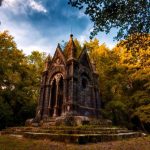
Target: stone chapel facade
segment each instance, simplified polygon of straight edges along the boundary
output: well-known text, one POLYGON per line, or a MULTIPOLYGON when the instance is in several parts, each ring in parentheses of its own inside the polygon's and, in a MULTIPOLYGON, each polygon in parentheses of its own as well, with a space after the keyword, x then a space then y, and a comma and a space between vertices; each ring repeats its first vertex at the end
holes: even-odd
POLYGON ((91 63, 88 55, 86 49, 83 49, 78 59, 76 55, 77 51, 75 44, 73 40, 73 35, 70 35, 70 39, 66 47, 65 54, 58 43, 55 53, 52 59, 49 57, 47 58, 45 70, 42 75, 40 94, 36 117, 40 117, 41 120, 47 118, 51 118, 64 117, 68 115, 77 116, 83 116, 95 118, 99 118, 100 102, 100 98, 98 84, 98 75, 94 67, 91 63))

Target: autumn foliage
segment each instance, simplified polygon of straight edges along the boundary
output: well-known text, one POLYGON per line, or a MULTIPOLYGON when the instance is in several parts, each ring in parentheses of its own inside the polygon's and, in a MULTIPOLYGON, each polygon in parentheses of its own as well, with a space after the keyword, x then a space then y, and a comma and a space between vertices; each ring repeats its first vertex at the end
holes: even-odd
POLYGON ((22 50, 17 49, 17 46, 13 39, 13 37, 6 32, 2 32, 1 34, 0 32, 0 128, 3 128, 8 126, 19 125, 24 124, 24 123, 26 119, 34 116, 37 102, 37 99, 39 92, 40 79, 45 57, 45 54, 41 53, 37 51, 33 51, 31 55, 27 56, 21 51, 22 50))
MULTIPOLYGON (((138 48, 138 50, 128 49, 122 45, 122 40, 112 51, 104 44, 99 45, 99 40, 95 39, 88 42, 83 43, 86 47, 89 54, 91 60, 95 65, 97 71, 99 75, 99 86, 102 105, 101 113, 104 118, 112 119, 114 125, 118 125, 125 126, 131 129, 140 129, 150 131, 150 45, 146 49, 138 48)), ((44 62, 46 55, 37 51, 33 51, 31 55, 26 56, 22 51, 18 49, 13 37, 8 34, 8 32, 2 32, 0 35, 0 129, 8 126, 24 124, 25 120, 35 116, 35 111, 39 94, 40 79, 43 68, 44 62)), ((77 46, 78 52, 78 56, 82 47, 76 39, 75 43, 77 46)), ((147 35, 147 39, 140 39, 147 43, 149 40, 147 35)))

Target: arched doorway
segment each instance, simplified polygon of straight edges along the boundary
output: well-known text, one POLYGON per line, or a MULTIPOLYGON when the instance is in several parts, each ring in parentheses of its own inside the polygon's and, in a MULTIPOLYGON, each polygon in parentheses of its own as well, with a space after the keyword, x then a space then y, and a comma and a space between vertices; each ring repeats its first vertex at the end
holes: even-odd
POLYGON ((61 116, 63 109, 63 91, 64 87, 63 78, 62 74, 59 73, 55 75, 52 80, 53 80, 52 83, 52 87, 50 93, 51 91, 50 106, 50 117, 55 116, 53 117, 60 116, 61 116))

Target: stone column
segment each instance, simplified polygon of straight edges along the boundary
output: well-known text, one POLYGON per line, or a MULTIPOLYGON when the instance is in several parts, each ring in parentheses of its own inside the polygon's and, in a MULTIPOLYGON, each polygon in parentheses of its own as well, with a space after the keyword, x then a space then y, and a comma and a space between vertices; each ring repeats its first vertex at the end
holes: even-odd
POLYGON ((66 103, 66 96, 67 98, 66 92, 67 94, 66 88, 67 84, 66 86, 66 79, 63 79, 63 98, 62 111, 62 115, 65 115, 66 103))
POLYGON ((56 117, 58 112, 58 99, 59 85, 59 78, 56 78, 56 96, 54 110, 53 117, 56 117))
POLYGON ((38 105, 40 110, 42 110, 43 103, 43 99, 44 89, 42 85, 40 91, 39 104, 38 105))
POLYGON ((90 104, 91 106, 89 107, 93 108, 93 86, 90 86, 90 93, 89 91, 90 95, 90 104))
POLYGON ((101 106, 100 99, 100 97, 99 92, 97 87, 96 92, 96 106, 97 104, 96 109, 96 113, 98 118, 100 114, 99 115, 99 110, 101 106))
POLYGON ((45 100, 43 114, 43 118, 48 118, 48 105, 49 101, 48 103, 49 97, 49 93, 50 85, 45 85, 45 100))
POLYGON ((40 94, 39 98, 38 105, 36 112, 35 120, 37 121, 41 120, 42 114, 43 98, 43 94, 44 90, 43 91, 43 86, 41 86, 40 90, 40 94))
POLYGON ((93 85, 93 104, 94 112, 93 112, 95 116, 96 114, 96 98, 95 87, 93 85))
MULTIPOLYGON (((40 100, 40 109, 41 119, 43 116, 44 109, 45 97, 45 86, 43 84, 41 87, 40 100)), ((39 112, 38 113, 39 115, 39 112)))
POLYGON ((69 81, 68 88, 68 92, 69 90, 68 95, 67 109, 67 114, 72 114, 73 110, 73 79, 70 79, 69 81))
POLYGON ((98 101, 97 93, 97 89, 95 88, 94 87, 95 97, 95 113, 97 117, 97 111, 98 105, 97 101, 98 101))
POLYGON ((41 87, 40 100, 40 106, 41 108, 40 109, 42 110, 38 111, 38 114, 41 114, 41 120, 43 118, 44 112, 45 100, 46 86, 47 76, 47 72, 45 72, 47 71, 43 72, 42 79, 41 87))
POLYGON ((52 91, 52 85, 50 85, 49 91, 48 104, 48 116, 50 116, 51 107, 51 103, 52 97, 51 99, 52 91))
POLYGON ((92 103, 94 109, 95 107, 95 93, 93 85, 92 87, 92 100, 93 98, 92 103))

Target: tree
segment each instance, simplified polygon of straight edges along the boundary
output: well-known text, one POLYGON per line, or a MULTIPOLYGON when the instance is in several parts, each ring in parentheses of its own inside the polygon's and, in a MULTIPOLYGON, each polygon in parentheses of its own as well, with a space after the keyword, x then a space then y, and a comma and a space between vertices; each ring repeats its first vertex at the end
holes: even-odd
POLYGON ((132 114, 132 120, 136 125, 137 123, 137 127, 139 127, 144 130, 150 131, 150 102, 149 104, 136 108, 135 112, 132 114))
POLYGON ((0 97, 0 123, 1 121, 0 125, 0 129, 4 128, 8 125, 11 125, 12 121, 13 113, 11 108, 8 104, 8 102, 7 104, 1 96, 0 97))
POLYGON ((32 89, 29 91, 32 91, 31 95, 33 96, 33 100, 36 102, 37 102, 37 98, 39 97, 40 88, 38 87, 40 87, 41 79, 42 72, 44 71, 44 67, 46 58, 46 54, 44 53, 45 52, 41 53, 38 51, 31 51, 33 52, 29 55, 27 57, 28 66, 30 71, 29 74, 31 83, 28 86, 28 88, 32 89))
POLYGON ((134 34, 133 34, 129 36, 124 40, 121 40, 117 45, 117 46, 121 46, 125 48, 128 48, 126 49, 133 52, 131 53, 136 53, 136 52, 141 50, 139 49, 146 50, 148 51, 150 48, 150 34, 142 34, 136 33, 134 34))
POLYGON ((114 28, 118 29, 118 32, 116 37, 115 38, 119 40, 122 39, 126 38, 130 35, 134 35, 139 34, 143 36, 148 36, 146 35, 150 33, 150 1, 148 0, 69 0, 69 4, 80 9, 84 8, 85 10, 85 14, 89 16, 92 22, 94 23, 93 30, 90 37, 92 38, 99 32, 104 32, 109 33, 112 28, 114 28))
POLYGON ((128 124, 126 123, 128 114, 127 114, 128 112, 126 111, 127 107, 124 103, 119 100, 119 101, 117 100, 112 101, 108 102, 105 108, 109 116, 115 125, 124 125, 128 124))
POLYGON ((19 50, 16 45, 13 38, 7 31, 0 33, 0 87, 0 122, 4 122, 3 123, 0 127, 1 128, 12 125, 15 125, 24 124, 25 120, 27 119, 35 116, 35 111, 37 103, 37 100, 39 92, 40 80, 43 67, 44 66, 45 54, 36 51, 32 52, 32 54, 28 56, 25 56, 22 51, 19 50))
MULTIPOLYGON (((12 114, 11 118, 15 123, 15 116, 17 116, 17 111, 19 111, 23 102, 22 98, 23 96, 23 92, 21 86, 23 82, 22 80, 22 76, 25 71, 25 57, 22 52, 18 50, 16 44, 13 40, 13 37, 8 34, 8 32, 2 32, 4 33, 0 33, 0 74, 0 94, 2 101, 4 109, 9 110, 5 112, 5 116, 11 116, 8 114, 12 114)), ((10 122, 5 121, 6 124, 4 125, 6 126, 10 125, 10 122)))
MULTIPOLYGON (((147 49, 143 49, 139 48, 134 51, 132 49, 128 49, 120 43, 111 51, 107 48, 105 44, 100 45, 98 40, 94 39, 89 42, 86 42, 85 44, 88 50, 89 55, 91 59, 95 64, 97 72, 99 75, 99 86, 101 97, 102 105, 101 114, 106 117, 112 120, 114 124, 126 126, 130 128, 134 127, 135 128, 139 128, 148 130, 149 120, 149 113, 148 113, 150 106, 146 106, 150 104, 150 67, 149 69, 150 63, 150 52, 148 46, 147 49), (143 112, 141 115, 141 110, 143 112)), ((141 38, 141 39, 148 43, 149 38, 145 39, 141 38)), ((135 42, 135 47, 137 46, 135 42)), ((125 41, 120 41, 123 42, 125 41)))
MULTIPOLYGON (((148 127, 149 123, 149 115, 148 111, 150 111, 149 107, 150 103, 150 67, 149 69, 150 63, 150 47, 147 47, 147 49, 138 48, 136 51, 132 51, 132 49, 127 49, 124 45, 124 47, 121 45, 119 43, 117 47, 113 49, 114 52, 118 57, 119 58, 118 62, 122 67, 126 68, 126 73, 125 73, 127 77, 122 80, 126 79, 127 83, 124 87, 125 91, 124 91, 127 96, 126 104, 129 112, 130 119, 134 124, 135 128, 139 128, 148 130, 150 131, 148 127)), ((150 38, 145 39, 141 38, 141 40, 143 40, 148 43, 149 39, 150 38)), ((135 42, 135 47, 137 46, 135 42)))

